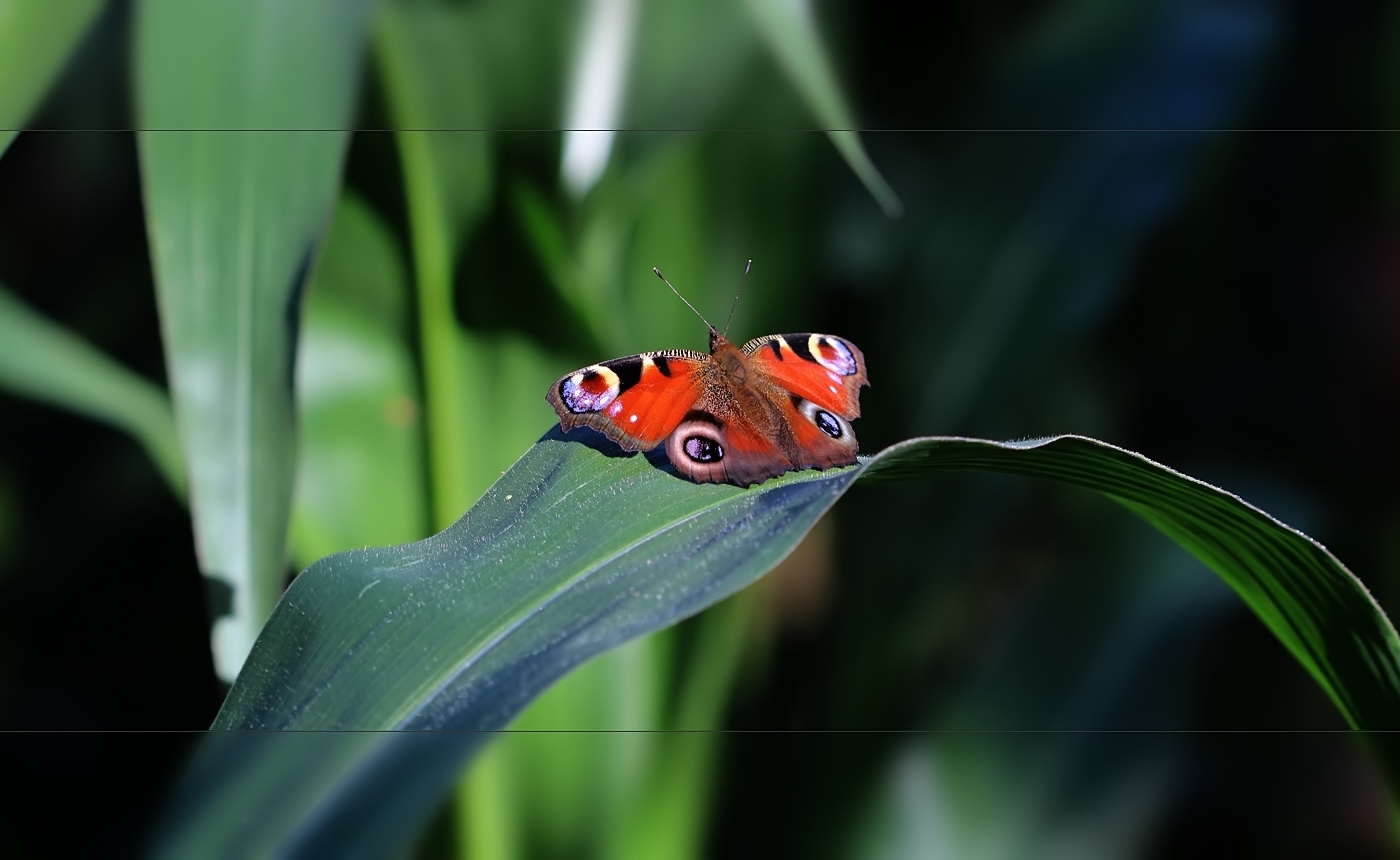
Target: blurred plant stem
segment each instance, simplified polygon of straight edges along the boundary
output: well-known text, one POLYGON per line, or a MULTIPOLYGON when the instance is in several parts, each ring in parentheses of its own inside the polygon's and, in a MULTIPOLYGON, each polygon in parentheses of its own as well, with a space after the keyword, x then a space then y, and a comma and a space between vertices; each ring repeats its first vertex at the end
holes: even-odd
POLYGON ((462 43, 472 22, 454 9, 390 3, 383 5, 374 32, 375 53, 395 128, 409 219, 411 255, 416 285, 425 404, 432 522, 435 532, 453 523, 474 501, 468 479, 472 452, 462 441, 469 437, 462 400, 465 384, 461 353, 463 336, 453 306, 453 276, 457 250, 488 196, 491 182, 484 131, 451 132, 455 129, 479 129, 484 123, 483 106, 471 89, 470 68, 463 72, 457 54, 470 53, 471 45, 462 43))
POLYGON ((412 254, 417 286, 421 362, 424 384, 432 518, 434 531, 447 527, 471 504, 460 478, 466 471, 469 454, 459 442, 465 434, 461 425, 462 410, 457 400, 463 388, 458 357, 459 337, 452 301, 452 250, 437 194, 437 180, 428 155, 425 132, 399 131, 398 135, 410 218, 412 254))
POLYGON ((462 388, 457 355, 459 334, 453 310, 451 290, 452 252, 436 191, 437 185, 423 132, 403 131, 397 132, 411 226, 410 239, 416 286, 421 360, 424 385, 432 524, 435 531, 450 525, 469 502, 455 477, 465 473, 467 453, 457 442, 462 436, 457 398, 462 388))
POLYGON ((470 766, 454 797, 458 856, 470 860, 514 860, 524 856, 516 784, 512 777, 514 768, 501 744, 493 740, 470 766))
POLYGON ((605 856, 613 860, 644 860, 660 856, 680 860, 703 856, 705 825, 716 767, 715 762, 723 736, 719 732, 753 623, 757 591, 745 590, 699 617, 697 636, 679 691, 679 698, 662 753, 655 758, 642 793, 630 807, 618 841, 605 856))
MULTIPOLYGON (((411 256, 417 299, 432 532, 442 530, 458 519, 482 489, 478 462, 488 457, 480 432, 473 432, 470 396, 490 387, 487 349, 475 344, 458 322, 453 299, 453 279, 458 248, 489 194, 484 105, 476 96, 474 68, 461 55, 470 54, 468 10, 388 2, 381 10, 374 35, 375 52, 394 124, 408 212, 411 256)), ((459 783, 454 801, 458 856, 480 860, 513 860, 520 856, 521 831, 510 766, 497 743, 491 743, 459 783)))

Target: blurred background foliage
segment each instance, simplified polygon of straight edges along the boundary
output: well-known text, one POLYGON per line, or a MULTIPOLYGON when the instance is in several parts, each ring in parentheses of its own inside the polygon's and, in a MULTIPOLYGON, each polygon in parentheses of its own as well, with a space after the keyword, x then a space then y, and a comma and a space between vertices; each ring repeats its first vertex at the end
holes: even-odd
MULTIPOLYGON (((555 420, 542 393, 560 373, 607 356, 704 345, 705 328, 650 275, 655 264, 712 320, 724 315, 747 258, 756 261, 734 332, 832 331, 861 345, 872 373, 859 430, 865 451, 924 432, 1015 438, 1062 432, 1093 434, 1228 488, 1324 542, 1390 607, 1400 585, 1400 466, 1390 445, 1400 428, 1400 137, 1400 82, 1400 13, 1382 2, 876 3, 403 0, 370 11, 358 76, 342 75, 355 131, 343 137, 343 185, 323 216, 294 346, 297 450, 286 565, 264 573, 275 582, 331 551, 421 538, 450 523, 555 420), (613 86, 613 121, 594 124, 581 102, 613 86)), ((1181 550, 1125 512, 1067 488, 982 476, 858 490, 766 581, 698 618, 593 661, 549 691, 480 757, 416 849, 420 857, 820 856, 824 857, 1379 856, 1394 852, 1388 800, 1361 749, 1323 695, 1228 589, 1181 550)), ((152 252, 152 177, 137 88, 168 86, 139 22, 160 3, 91 3, 42 21, 14 0, 1 11, 0 49, 0 128, 0 183, 0 728, 65 732, 5 737, 0 759, 27 799, 7 806, 0 853, 23 857, 54 846, 34 809, 71 809, 78 849, 135 852, 196 731, 208 726, 222 695, 208 636, 229 595, 201 579, 172 426, 152 252)))

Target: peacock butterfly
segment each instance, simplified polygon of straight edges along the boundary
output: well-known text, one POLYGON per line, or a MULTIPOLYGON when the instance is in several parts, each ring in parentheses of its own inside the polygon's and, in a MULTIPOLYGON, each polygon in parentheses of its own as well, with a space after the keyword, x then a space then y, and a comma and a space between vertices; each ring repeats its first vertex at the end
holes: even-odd
MULTIPOLYGON (((580 424, 598 430, 627 451, 649 451, 664 443, 666 455, 680 473, 697 482, 731 482, 743 488, 795 469, 842 467, 856 463, 858 445, 849 421, 860 416, 859 389, 868 384, 862 351, 848 341, 831 335, 806 333, 763 336, 737 347, 705 320, 710 330, 710 355, 688 350, 649 352, 595 364, 565 375, 550 388, 546 398, 557 413, 565 433, 580 424)), ((658 269, 652 271, 675 291, 658 269)))

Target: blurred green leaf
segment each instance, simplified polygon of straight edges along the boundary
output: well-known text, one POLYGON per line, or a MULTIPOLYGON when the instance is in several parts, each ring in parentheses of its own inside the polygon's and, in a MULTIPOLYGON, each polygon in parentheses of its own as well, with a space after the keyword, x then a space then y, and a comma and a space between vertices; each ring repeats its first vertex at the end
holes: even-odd
POLYGON ((900 201, 868 156, 859 136, 857 123, 839 87, 831 62, 824 50, 808 0, 746 0, 745 4, 757 28, 782 68, 804 99, 838 151, 888 216, 897 218, 904 210, 900 201))
POLYGON ((693 129, 710 126, 723 99, 742 92, 744 98, 752 98, 753 61, 760 47, 758 35, 741 4, 692 1, 643 6, 634 47, 635 57, 627 87, 626 121, 629 128, 693 129))
POLYGON ((189 483, 201 569, 232 589, 231 613, 216 620, 213 633, 216 668, 225 679, 234 676, 281 590, 294 463, 293 363, 302 288, 333 205, 349 129, 369 2, 228 0, 191 4, 173 0, 143 0, 136 20, 136 83, 144 191, 160 313, 178 428, 189 466, 189 483))
POLYGON ((526 834, 520 823, 518 804, 519 796, 514 779, 518 774, 498 744, 485 748, 460 783, 455 802, 458 856, 479 860, 514 860, 523 856, 522 843, 526 834))
POLYGON ((0 156, 4 152, 60 71, 77 44, 103 6, 102 0, 65 0, 61 2, 27 2, 23 0, 0 0, 0 156))
POLYGON ((177 495, 183 495, 182 462, 169 400, 160 388, 111 359, 81 339, 33 311, 8 292, 0 288, 0 385, 14 392, 64 408, 110 424, 131 434, 143 445, 177 495))
MULTIPOLYGON (((1187 776, 1179 766, 1192 741, 1188 728, 1198 690, 1202 658, 1217 660, 1220 623, 1239 610, 1239 601, 1226 584, 1186 552, 1125 510, 1100 510, 1076 525, 1057 519, 1055 541, 1091 539, 1095 551, 1049 571, 1017 595, 1017 611, 985 630, 998 644, 936 702, 919 725, 933 731, 908 735, 893 750, 883 784, 871 798, 847 856, 871 860, 902 857, 1115 858, 1144 856, 1170 815, 1175 790, 1187 776)), ((1041 496, 1046 506, 1073 502, 1067 490, 1041 496)))
POLYGON ((454 258, 470 226, 488 202, 492 186, 489 136, 491 112, 481 59, 483 30, 481 11, 469 4, 420 3, 391 0, 380 7, 374 31, 376 58, 399 143, 415 233, 438 222, 449 258, 454 258), (429 207, 431 212, 420 212, 413 207, 429 207), (434 185, 418 186, 430 178, 434 185))
MULTIPOLYGON (((953 438, 922 438, 900 443, 845 470, 791 473, 749 490, 687 483, 643 455, 613 456, 584 433, 566 439, 556 430, 535 446, 455 525, 438 535, 412 545, 343 553, 316 563, 292 584, 257 643, 213 727, 224 731, 433 729, 441 747, 430 767, 395 764, 406 752, 405 732, 384 731, 374 745, 346 759, 328 758, 324 769, 298 763, 284 778, 337 787, 324 800, 330 810, 383 808, 384 816, 365 821, 323 809, 291 826, 261 827, 257 850, 270 852, 289 843, 327 853, 352 845, 369 857, 395 849, 421 824, 431 807, 410 808, 399 797, 439 797, 456 771, 449 757, 470 755, 488 730, 504 727, 523 706, 566 671, 602 651, 691 615, 744 587, 778 562, 858 477, 889 479, 953 470, 1016 473, 1094 489, 1127 506, 1195 554, 1227 581, 1324 688, 1353 727, 1381 730, 1400 726, 1400 644, 1389 621, 1358 580, 1319 544, 1225 492, 1111 445, 1072 435, 1015 444, 953 438)), ((208 791, 168 831, 171 846, 228 828, 248 814, 217 789, 220 779, 237 786, 245 770, 269 766, 252 756, 223 776, 200 769, 208 791)), ((1400 776, 1400 758, 1387 734, 1369 736, 1384 770, 1400 776)))
POLYGON ((480 55, 479 66, 490 71, 480 82, 487 89, 493 128, 551 128, 558 123, 561 84, 564 78, 570 49, 571 26, 577 13, 577 4, 568 0, 480 0, 476 5, 481 36, 475 43, 480 55))
POLYGON ((325 249, 306 298, 297 363, 297 389, 300 438, 297 485, 291 525, 291 555, 299 568, 329 554, 356 547, 404 543, 427 535, 426 480, 421 431, 421 408, 413 357, 409 347, 407 282, 399 252, 389 231, 363 202, 349 193, 341 199, 325 249))
MULTIPOLYGON (((570 236, 564 216, 526 182, 515 183, 511 200, 522 231, 555 290, 575 312, 601 352, 612 354, 681 347, 706 348, 705 327, 650 271, 658 265, 685 296, 709 316, 722 318, 733 298, 747 258, 741 251, 726 259, 713 251, 720 243, 711 224, 731 213, 718 207, 705 183, 712 173, 695 138, 688 136, 654 146, 626 170, 607 173, 578 208, 577 226, 570 236)), ((750 243, 754 231, 743 231, 750 243)))
MULTIPOLYGON (((556 292, 569 306, 590 336, 600 349, 624 339, 619 333, 625 323, 625 315, 616 313, 617 297, 616 254, 604 254, 601 261, 608 270, 599 277, 597 271, 600 255, 576 252, 567 236, 562 218, 533 186, 522 180, 512 188, 511 202, 525 238, 530 242, 537 262, 545 272, 556 292)), ((613 212, 600 205, 595 198, 590 205, 583 232, 588 239, 602 235, 609 251, 626 239, 627 232, 613 212)), ((582 240, 579 245, 592 251, 591 243, 582 240)))
MULTIPOLYGON (((1008 776, 978 743, 978 732, 944 734, 902 747, 892 764, 875 810, 846 856, 860 860, 897 860, 926 857, 1063 858, 1090 860, 1150 856, 1152 831, 1170 798, 1171 770, 1160 761, 1139 762, 1114 774, 1115 778, 1090 798, 1071 806, 1062 799, 1076 787, 1049 779, 1028 767, 1008 776)), ((1124 751, 1093 746, 1082 754, 1113 760, 1124 751)), ((1069 745, 1068 738, 1054 737, 1049 745, 1056 748, 1069 745)), ((1143 736, 1133 736, 1129 744, 1144 744, 1143 736)), ((1102 740, 1109 735, 1092 735, 1091 740, 1102 740)))

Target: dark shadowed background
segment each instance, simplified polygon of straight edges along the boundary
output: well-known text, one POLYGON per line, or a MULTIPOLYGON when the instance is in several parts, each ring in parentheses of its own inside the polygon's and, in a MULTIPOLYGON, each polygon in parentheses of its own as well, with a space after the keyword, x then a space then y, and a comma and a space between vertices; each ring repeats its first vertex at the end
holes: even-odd
MULTIPOLYGON (((468 485, 476 494, 553 424, 544 387, 570 368, 644 349, 703 348, 705 329, 648 272, 656 264, 711 319, 723 317, 747 258, 755 261, 733 328, 739 339, 780 331, 831 331, 862 346, 871 378, 856 428, 866 452, 923 433, 1010 439, 1082 432, 1229 489, 1327 545, 1392 612, 1400 590, 1400 131, 1400 7, 1379 2, 819 2, 813 10, 871 157, 904 206, 890 219, 832 146, 734 4, 642 3, 620 122, 606 170, 578 189, 561 177, 561 135, 578 3, 463 1, 448 9, 513 20, 518 41, 484 49, 492 129, 440 133, 486 139, 492 182, 462 239, 453 284, 457 319, 485 353, 474 417, 491 441, 468 485)), ((1361 745, 1320 690, 1227 587, 1168 539, 1095 495, 1014 478, 959 476, 855 489, 792 558, 749 594, 742 654, 700 787, 698 856, 955 857, 1394 856, 1390 803, 1361 745)), ((224 694, 209 649, 211 595, 199 573, 188 511, 139 444, 115 428, 0 390, 0 768, 13 786, 0 814, 0 855, 135 854, 195 738, 211 721, 224 694)), ((0 282, 24 302, 154 383, 166 384, 132 108, 132 3, 105 7, 27 126, 0 159, 0 282)), ((382 57, 367 56, 341 202, 316 278, 325 279, 372 234, 399 280, 413 275, 413 239, 382 57)), ((577 801, 520 801, 518 857, 620 856, 577 801)), ((318 529, 313 477, 303 477, 293 516, 289 570, 343 547, 318 529)), ((506 737, 492 762, 522 786, 551 785, 551 762, 572 753, 506 737)), ((648 658, 682 664, 703 642, 695 620, 662 635, 648 658)), ((463 841, 446 810, 418 849, 423 857, 456 856, 463 841)), ((399 541, 442 526, 418 497, 399 541)), ((421 434, 414 395, 383 420, 421 434)), ((605 782, 610 752, 593 750, 593 778, 605 782)), ((597 744, 597 735, 573 732, 558 743, 597 744)))

